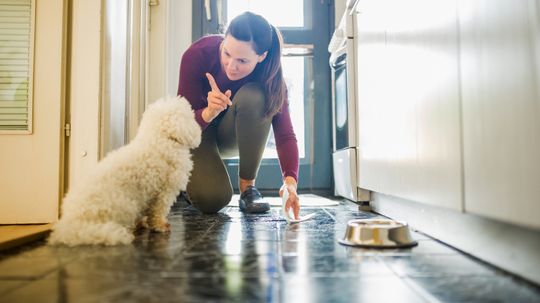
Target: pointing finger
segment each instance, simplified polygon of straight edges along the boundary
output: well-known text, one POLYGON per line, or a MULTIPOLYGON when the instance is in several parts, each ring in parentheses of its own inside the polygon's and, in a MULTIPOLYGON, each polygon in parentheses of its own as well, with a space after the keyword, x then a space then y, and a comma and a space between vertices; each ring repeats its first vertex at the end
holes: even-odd
POLYGON ((221 92, 214 78, 210 73, 206 73, 206 76, 211 87, 212 91, 214 91, 221 92))

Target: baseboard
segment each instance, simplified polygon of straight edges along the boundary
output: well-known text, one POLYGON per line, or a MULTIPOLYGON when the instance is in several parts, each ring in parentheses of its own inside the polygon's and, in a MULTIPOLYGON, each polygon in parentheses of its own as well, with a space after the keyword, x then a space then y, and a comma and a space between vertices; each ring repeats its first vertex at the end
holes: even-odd
POLYGON ((52 224, 29 224, 25 225, 0 225, 0 251, 6 250, 22 245, 38 240, 45 238, 49 233, 52 228, 52 224))
POLYGON ((479 216, 443 208, 436 207, 379 193, 372 193, 371 207, 376 212, 394 219, 407 221, 412 228, 420 231, 484 261, 536 284, 540 284, 540 231, 501 222, 479 216))

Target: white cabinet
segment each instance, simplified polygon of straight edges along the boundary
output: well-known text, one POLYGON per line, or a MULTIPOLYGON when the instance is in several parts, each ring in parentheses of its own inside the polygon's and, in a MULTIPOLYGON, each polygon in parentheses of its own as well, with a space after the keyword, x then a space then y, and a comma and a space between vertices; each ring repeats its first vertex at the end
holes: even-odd
POLYGON ((357 79, 358 83, 359 151, 358 155, 359 187, 400 198, 467 212, 527 227, 540 228, 540 5, 538 1, 490 0, 409 0, 360 0, 357 9, 357 79))
POLYGON ((362 188, 411 200, 458 210, 462 210, 461 155, 458 48, 457 23, 457 8, 453 1, 410 0, 367 0, 359 1, 357 19, 357 67, 359 128, 358 137, 360 147, 358 155, 359 173, 358 185, 362 188))
POLYGON ((540 53, 538 1, 517 1, 461 0, 459 4, 459 10, 461 46, 461 76, 463 119, 463 138, 465 211, 531 227, 540 228, 540 53))

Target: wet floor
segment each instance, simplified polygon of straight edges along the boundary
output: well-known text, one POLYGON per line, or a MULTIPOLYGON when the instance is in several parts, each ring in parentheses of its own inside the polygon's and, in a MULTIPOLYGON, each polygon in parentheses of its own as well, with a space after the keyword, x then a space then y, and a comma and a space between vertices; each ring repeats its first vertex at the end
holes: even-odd
POLYGON ((336 302, 540 302, 540 288, 534 286, 469 257, 418 232, 412 234, 420 244, 412 249, 372 250, 343 246, 336 241, 344 235, 346 223, 350 219, 371 218, 376 214, 358 211, 356 205, 342 200, 339 206, 302 209, 303 215, 315 211, 317 215, 313 220, 290 226, 280 217, 278 207, 263 215, 244 215, 235 207, 229 207, 216 215, 202 215, 184 202, 177 203, 170 214, 172 232, 168 234, 140 233, 132 245, 113 247, 49 247, 42 241, 14 250, 0 253, 0 302, 336 302))

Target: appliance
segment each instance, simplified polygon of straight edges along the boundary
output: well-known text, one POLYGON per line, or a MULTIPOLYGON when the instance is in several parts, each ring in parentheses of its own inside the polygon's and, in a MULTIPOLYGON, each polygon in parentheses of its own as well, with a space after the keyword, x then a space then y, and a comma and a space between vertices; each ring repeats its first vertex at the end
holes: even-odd
POLYGON ((358 188, 357 183, 357 174, 358 170, 356 157, 358 145, 357 138, 357 125, 355 66, 355 52, 354 27, 355 17, 354 10, 357 1, 347 1, 345 12, 331 39, 328 49, 330 53, 330 64, 332 71, 332 97, 333 141, 333 167, 335 195, 343 197, 353 201, 369 201, 370 196, 368 191, 358 188))

